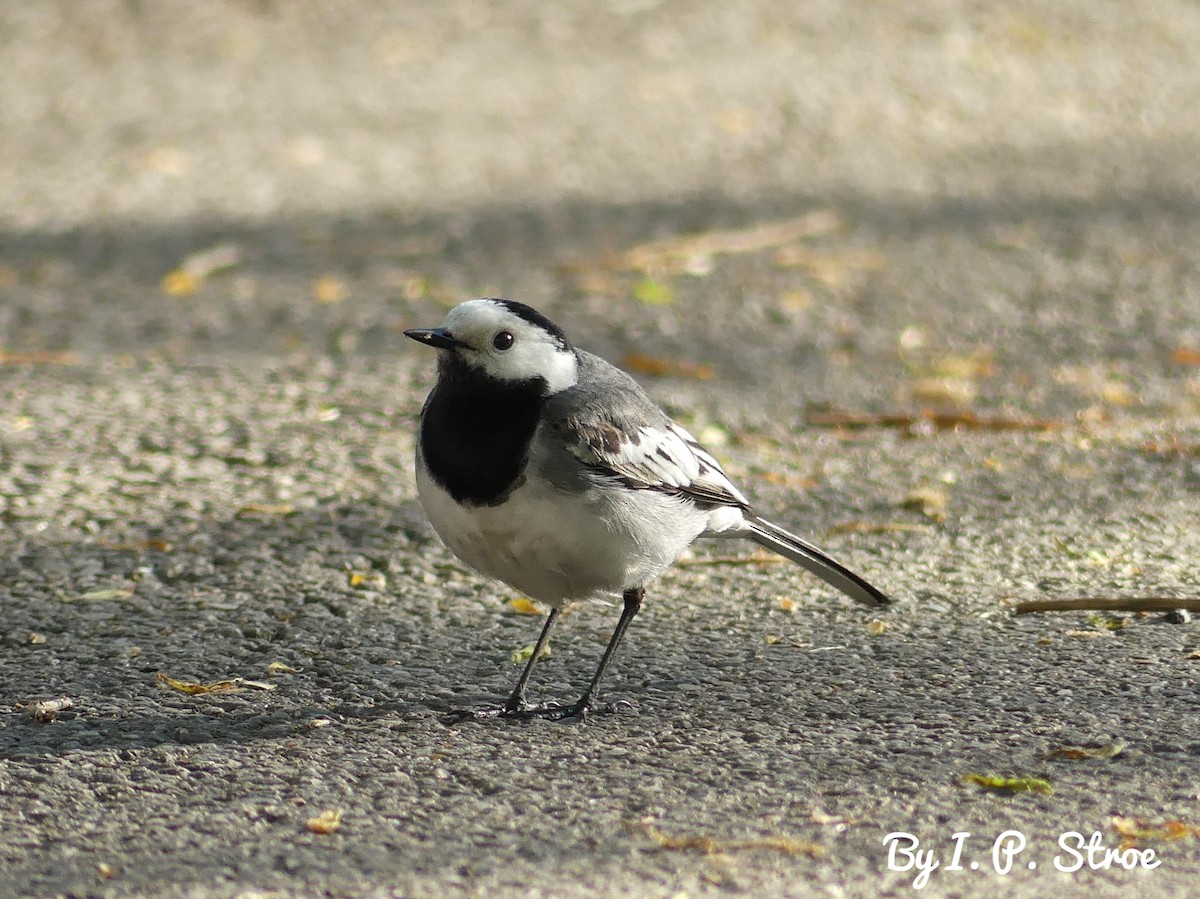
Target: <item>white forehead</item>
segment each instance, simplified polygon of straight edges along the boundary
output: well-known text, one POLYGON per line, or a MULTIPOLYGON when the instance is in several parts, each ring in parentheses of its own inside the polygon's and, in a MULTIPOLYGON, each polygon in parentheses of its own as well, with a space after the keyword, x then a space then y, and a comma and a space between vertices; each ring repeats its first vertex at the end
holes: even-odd
POLYGON ((563 344, 558 337, 537 324, 519 316, 500 303, 489 299, 478 299, 462 303, 449 312, 441 327, 470 348, 454 349, 467 362, 482 369, 490 375, 501 380, 521 381, 539 377, 545 379, 551 394, 573 386, 577 380, 577 360, 574 352, 563 344), (493 344, 494 337, 504 330, 513 335, 512 347, 499 351, 493 344))
POLYGON ((508 330, 516 335, 517 329, 542 330, 515 315, 501 304, 489 299, 476 299, 459 304, 450 311, 443 323, 442 327, 461 340, 473 342, 472 337, 486 335, 490 338, 500 330, 508 330))

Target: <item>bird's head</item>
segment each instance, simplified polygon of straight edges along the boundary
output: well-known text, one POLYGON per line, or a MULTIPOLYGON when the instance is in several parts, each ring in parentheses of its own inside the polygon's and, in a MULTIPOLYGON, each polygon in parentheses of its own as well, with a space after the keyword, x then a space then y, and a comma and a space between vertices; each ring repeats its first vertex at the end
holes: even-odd
POLYGON ((574 350, 561 329, 540 313, 525 304, 503 299, 478 299, 462 303, 451 310, 440 327, 429 329, 411 329, 404 332, 407 337, 439 350, 439 373, 444 377, 483 377, 503 383, 522 384, 539 381, 544 382, 544 395, 549 396, 573 386, 577 380, 578 361, 574 350))

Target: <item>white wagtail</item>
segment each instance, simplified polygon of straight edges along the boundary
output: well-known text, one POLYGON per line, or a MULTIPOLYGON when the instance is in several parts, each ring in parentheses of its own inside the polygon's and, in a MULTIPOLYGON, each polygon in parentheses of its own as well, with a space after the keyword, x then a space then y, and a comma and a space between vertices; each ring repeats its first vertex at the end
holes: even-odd
POLYGON ((477 570, 501 580, 551 609, 533 652, 505 705, 474 713, 481 716, 583 717, 594 706, 599 685, 626 629, 642 605, 644 588, 699 536, 745 537, 794 561, 853 598, 874 607, 890 603, 888 597, 816 547, 759 516, 715 460, 687 431, 669 419, 630 376, 593 354, 574 348, 560 328, 528 305, 498 298, 465 302, 451 310, 440 328, 405 330, 408 337, 438 349, 438 380, 423 406, 415 461, 419 498, 435 530, 454 553, 477 570), (527 704, 525 688, 561 610, 573 600, 622 594, 623 612, 588 688, 573 706, 527 704))

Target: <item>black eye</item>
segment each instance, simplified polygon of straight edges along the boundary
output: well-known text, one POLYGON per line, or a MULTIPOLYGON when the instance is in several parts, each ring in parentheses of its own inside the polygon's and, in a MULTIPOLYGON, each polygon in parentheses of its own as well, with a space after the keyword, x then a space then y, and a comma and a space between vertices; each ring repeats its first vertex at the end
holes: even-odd
POLYGON ((501 351, 506 350, 511 347, 514 341, 514 337, 510 332, 502 331, 496 334, 492 342, 494 348, 501 351))

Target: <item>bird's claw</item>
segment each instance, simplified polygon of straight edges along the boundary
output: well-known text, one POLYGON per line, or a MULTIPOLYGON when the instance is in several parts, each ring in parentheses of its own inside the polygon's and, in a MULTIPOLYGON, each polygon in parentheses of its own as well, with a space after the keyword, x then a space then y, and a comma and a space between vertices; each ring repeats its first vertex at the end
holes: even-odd
POLYGON ((462 709, 449 713, 447 723, 460 723, 466 721, 482 721, 496 719, 520 720, 539 719, 552 721, 575 720, 585 722, 595 714, 608 714, 637 708, 634 704, 626 699, 613 702, 599 702, 587 699, 581 700, 568 706, 555 701, 532 704, 522 701, 517 703, 509 702, 503 705, 462 709))

